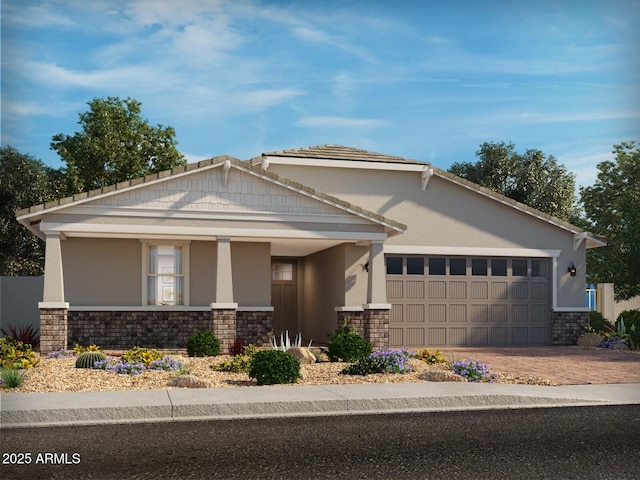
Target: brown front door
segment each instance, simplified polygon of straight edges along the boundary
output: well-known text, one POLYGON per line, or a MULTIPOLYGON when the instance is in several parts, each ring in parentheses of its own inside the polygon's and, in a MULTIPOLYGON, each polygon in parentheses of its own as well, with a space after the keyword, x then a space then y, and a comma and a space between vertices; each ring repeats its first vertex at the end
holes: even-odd
POLYGON ((274 334, 278 340, 280 334, 288 331, 292 340, 298 332, 297 319, 297 297, 296 274, 297 261, 289 259, 274 259, 272 262, 272 288, 271 293, 274 310, 273 317, 273 328, 274 334))

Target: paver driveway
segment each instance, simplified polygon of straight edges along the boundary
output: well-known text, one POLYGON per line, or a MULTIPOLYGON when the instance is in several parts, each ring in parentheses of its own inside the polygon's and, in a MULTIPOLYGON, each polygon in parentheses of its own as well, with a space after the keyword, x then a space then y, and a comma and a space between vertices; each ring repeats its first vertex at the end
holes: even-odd
POLYGON ((640 383, 640 351, 619 351, 606 349, 571 346, 549 346, 529 347, 444 347, 440 349, 446 359, 464 360, 468 357, 488 364, 493 372, 502 372, 517 373, 542 377, 562 385, 587 384, 640 383))

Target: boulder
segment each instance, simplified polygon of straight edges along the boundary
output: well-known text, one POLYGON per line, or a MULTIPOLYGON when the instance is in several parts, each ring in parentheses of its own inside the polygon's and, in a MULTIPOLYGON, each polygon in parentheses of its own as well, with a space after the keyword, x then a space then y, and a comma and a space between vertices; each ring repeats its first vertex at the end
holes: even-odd
POLYGON ((304 347, 292 347, 287 350, 287 352, 294 356, 298 360, 301 365, 310 364, 316 363, 316 357, 311 353, 309 349, 304 347))
POLYGON ((301 366, 300 369, 300 380, 305 380, 309 378, 309 374, 308 370, 301 366))
POLYGON ((598 347, 604 339, 602 336, 593 332, 585 333, 580 336, 577 341, 577 345, 583 347, 598 347))
POLYGON ((424 380, 434 382, 467 382, 467 379, 461 376, 449 371, 443 370, 434 370, 425 373, 422 377, 424 380))
POLYGON ((169 381, 168 385, 171 386, 185 388, 210 388, 210 384, 197 378, 196 376, 192 375, 181 375, 174 378, 169 381))

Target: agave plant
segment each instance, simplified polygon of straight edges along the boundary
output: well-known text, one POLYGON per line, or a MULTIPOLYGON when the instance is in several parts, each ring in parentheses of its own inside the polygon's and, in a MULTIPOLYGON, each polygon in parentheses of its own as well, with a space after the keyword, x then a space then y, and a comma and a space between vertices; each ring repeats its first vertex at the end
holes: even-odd
MULTIPOLYGON (((301 347, 302 343, 302 336, 301 332, 297 334, 295 338, 293 344, 290 339, 288 330, 285 332, 280 334, 280 345, 279 347, 275 335, 272 339, 271 343, 272 349, 277 350, 286 351, 291 348, 297 348, 301 347)), ((308 347, 311 347, 311 340, 308 347)))

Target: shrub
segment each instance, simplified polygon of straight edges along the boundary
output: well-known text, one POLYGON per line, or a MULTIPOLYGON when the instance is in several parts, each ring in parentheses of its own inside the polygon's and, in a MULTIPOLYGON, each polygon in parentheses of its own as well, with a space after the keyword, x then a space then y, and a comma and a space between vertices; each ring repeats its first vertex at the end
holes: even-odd
POLYGON ((631 350, 640 348, 640 309, 635 309, 633 310, 628 310, 621 312, 616 321, 616 331, 622 335, 627 334, 627 344, 631 350))
POLYGON ((244 350, 245 347, 244 342, 241 338, 236 338, 236 339, 230 349, 230 353, 232 356, 241 355, 243 354, 244 350))
POLYGON ((101 352, 95 351, 87 351, 80 354, 77 359, 75 363, 75 368, 79 368, 90 369, 94 368, 94 364, 97 362, 106 360, 107 358, 105 354, 101 352))
POLYGON ((49 358, 63 358, 70 357, 75 355, 75 351, 69 351, 65 349, 59 349, 61 350, 52 351, 47 354, 48 359, 49 358))
POLYGON ((24 369, 33 367, 38 365, 40 361, 39 355, 33 351, 31 346, 7 336, 0 338, 0 367, 24 369))
POLYGON ((237 373, 243 372, 247 373, 250 371, 252 359, 257 351, 256 347, 250 344, 244 348, 244 353, 241 355, 237 355, 228 360, 210 366, 213 370, 237 373))
POLYGON ((184 370, 184 365, 180 362, 174 359, 169 356, 164 356, 160 359, 154 360, 148 365, 145 367, 150 370, 180 371, 184 370))
POLYGON ((446 361, 439 349, 436 349, 433 354, 429 349, 425 349, 420 351, 416 352, 415 357, 416 358, 428 364, 446 363, 446 361))
POLYGON ((7 388, 18 388, 23 384, 24 380, 25 371, 14 368, 2 368, 0 371, 0 379, 2 384, 7 388))
POLYGON ((33 349, 39 347, 40 339, 39 329, 31 325, 19 327, 12 325, 7 328, 8 329, 2 328, 0 330, 4 336, 8 337, 21 342, 26 345, 31 345, 33 349))
POLYGON ((295 383, 300 376, 300 362, 289 353, 278 350, 260 350, 253 356, 249 372, 249 376, 257 380, 258 385, 267 385, 276 384, 295 383))
POLYGON ((74 351, 76 355, 79 355, 85 352, 98 352, 105 353, 104 350, 100 349, 100 347, 94 344, 85 347, 77 343, 75 343, 74 347, 74 351))
POLYGON ((406 350, 394 350, 386 349, 371 353, 368 357, 362 358, 355 363, 343 369, 341 373, 352 375, 362 375, 382 373, 408 373, 412 370, 408 362, 411 356, 406 350))
POLYGON ((162 353, 155 349, 151 349, 135 346, 134 348, 125 351, 120 358, 122 362, 129 363, 141 363, 148 367, 155 361, 161 360, 163 357, 162 353))
POLYGON ((360 336, 353 330, 348 327, 345 320, 344 326, 340 327, 331 335, 328 343, 327 352, 330 361, 336 361, 355 362, 362 358, 366 357, 371 353, 372 349, 370 342, 360 336))
POLYGON ((471 358, 468 358, 464 361, 455 361, 452 365, 453 372, 464 377, 468 380, 474 382, 479 382, 486 381, 491 382, 497 379, 497 375, 490 372, 489 366, 471 358))
POLYGON ((220 354, 220 345, 219 341, 211 331, 202 331, 197 333, 196 333, 190 337, 187 343, 187 352, 190 357, 216 356, 220 354))
POLYGON ((602 332, 611 332, 614 327, 600 312, 594 311, 590 311, 589 326, 595 333, 602 332))

